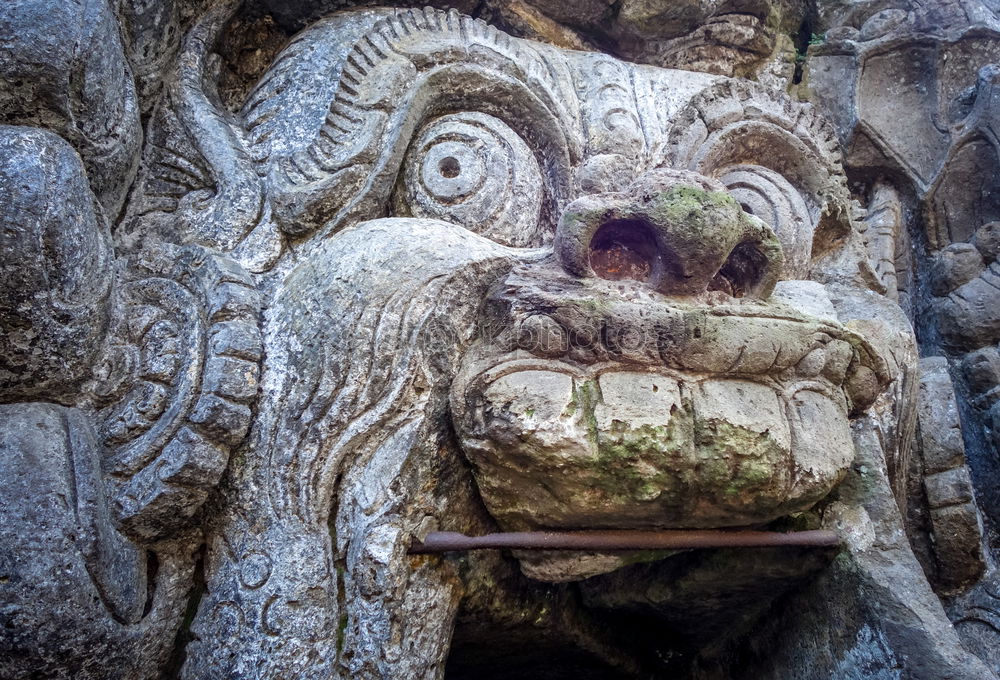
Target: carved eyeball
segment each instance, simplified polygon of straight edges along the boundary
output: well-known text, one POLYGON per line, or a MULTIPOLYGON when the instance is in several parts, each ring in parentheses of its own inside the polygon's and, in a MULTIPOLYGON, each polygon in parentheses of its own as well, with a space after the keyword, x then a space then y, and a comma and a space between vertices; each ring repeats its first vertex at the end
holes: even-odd
POLYGON ((780 241, 785 258, 781 279, 797 279, 806 278, 810 258, 814 222, 808 206, 799 191, 780 174, 766 167, 755 165, 736 165, 724 169, 717 175, 727 190, 741 205, 745 211, 758 217, 772 228, 780 241))
POLYGON ((518 336, 518 347, 541 357, 552 358, 560 356, 569 350, 569 339, 567 333, 560 324, 549 316, 542 314, 535 314, 523 320, 520 325, 518 336))
POLYGON ((470 112, 442 116, 431 121, 417 135, 406 156, 401 186, 396 191, 393 201, 394 214, 443 220, 455 223, 507 246, 524 247, 541 245, 545 236, 539 215, 544 195, 544 183, 536 159, 521 137, 499 119, 485 114, 470 112))

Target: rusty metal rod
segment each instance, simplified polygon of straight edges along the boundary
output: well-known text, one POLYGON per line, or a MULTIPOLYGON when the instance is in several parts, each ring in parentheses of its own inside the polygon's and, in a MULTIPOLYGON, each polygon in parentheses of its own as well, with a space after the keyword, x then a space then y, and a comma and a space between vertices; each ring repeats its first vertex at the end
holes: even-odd
POLYGON ((585 531, 552 531, 496 533, 479 536, 470 536, 457 532, 430 532, 423 541, 414 541, 409 550, 409 554, 423 554, 444 552, 507 548, 533 550, 585 550, 589 551, 714 548, 743 547, 796 546, 822 547, 839 545, 839 537, 833 531, 821 530, 790 532, 777 532, 742 530, 667 530, 651 531, 629 530, 589 530, 585 531))

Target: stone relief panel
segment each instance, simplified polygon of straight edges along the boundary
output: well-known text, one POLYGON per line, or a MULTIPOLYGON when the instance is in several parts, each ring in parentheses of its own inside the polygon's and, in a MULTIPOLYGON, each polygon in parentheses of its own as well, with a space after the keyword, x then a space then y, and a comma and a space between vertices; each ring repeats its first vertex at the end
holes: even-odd
POLYGON ((997 338, 991 329, 997 301, 990 268, 995 255, 993 241, 1000 159, 997 153, 994 93, 1000 51, 998 14, 991 3, 832 3, 823 17, 825 41, 810 49, 806 75, 812 93, 836 124, 847 149, 848 172, 870 188, 871 202, 883 205, 885 185, 896 187, 898 207, 895 268, 886 260, 886 270, 895 269, 899 299, 913 318, 921 344, 924 398, 916 463, 923 471, 924 494, 910 494, 917 515, 925 516, 909 526, 917 546, 921 532, 930 537, 929 551, 939 556, 925 564, 967 644, 988 661, 995 672, 1000 668, 988 637, 998 604, 992 592, 997 504, 994 428, 990 421, 995 402, 991 366, 997 338), (910 104, 893 106, 877 93, 887 88, 910 104), (953 377, 955 397, 948 396, 953 377))
MULTIPOLYGON (((156 475, 168 483, 173 465, 179 472, 192 454, 188 430, 177 429, 192 408, 182 391, 196 394, 205 375, 196 344, 201 305, 191 303, 181 281, 144 277, 139 267, 129 274, 147 287, 133 318, 119 316, 119 303, 125 296, 106 223, 77 152, 57 135, 35 128, 2 126, 4 230, 2 479, 4 486, 4 626, 2 674, 21 678, 25 672, 50 677, 144 677, 167 661, 183 611, 194 564, 191 536, 182 539, 177 531, 192 530, 164 514, 154 518, 146 537, 164 541, 132 542, 122 516, 148 513, 149 508, 123 509, 134 502, 149 503, 165 491, 156 475), (112 329, 132 323, 127 343, 111 349, 112 329), (112 449, 128 464, 112 471, 112 449), (136 473, 158 456, 160 463, 146 470, 144 484, 136 473)), ((187 518, 198 508, 190 497, 175 507, 187 518)))
MULTIPOLYGON (((868 83, 884 47, 932 15, 883 10, 815 50, 807 67, 820 109, 835 98, 831 63, 855 73, 854 103, 822 113, 773 87, 789 77, 787 22, 802 8, 685 2, 679 10, 623 2, 609 37, 649 39, 639 63, 519 38, 452 9, 341 8, 338 3, 184 3, 58 4, 19 0, 0 12, 0 28, 18 36, 0 56, 0 184, 4 258, 0 278, 0 481, 2 485, 0 677, 389 678, 486 677, 497 636, 507 636, 518 673, 573 673, 590 665, 611 677, 731 678, 741 664, 757 677, 868 678, 918 658, 906 678, 993 678, 988 634, 965 632, 966 651, 933 586, 961 626, 992 591, 974 584, 991 557, 961 442, 989 435, 968 414, 991 413, 989 296, 959 294, 966 285, 989 286, 995 250, 990 177, 962 180, 995 156, 992 69, 982 68, 975 88, 955 94, 950 131, 909 152, 868 83), (841 549, 701 552, 544 551, 437 556, 409 555, 411 544, 434 532, 747 528, 836 530, 841 549), (269 25, 295 32, 243 88, 223 62, 227 29, 269 25), (24 38, 58 20, 85 28, 57 34, 73 51, 24 38), (904 254, 919 237, 930 245, 926 258, 904 254), (948 367, 980 389, 953 388, 948 367)), ((548 38, 561 9, 542 2, 505 8, 548 38)), ((905 86, 893 101, 918 119, 930 105, 905 86)), ((957 18, 935 45, 941 55, 970 37, 957 18)), ((572 34, 608 11, 598 2, 572 34)), ((860 22, 846 7, 823 20, 860 22)))

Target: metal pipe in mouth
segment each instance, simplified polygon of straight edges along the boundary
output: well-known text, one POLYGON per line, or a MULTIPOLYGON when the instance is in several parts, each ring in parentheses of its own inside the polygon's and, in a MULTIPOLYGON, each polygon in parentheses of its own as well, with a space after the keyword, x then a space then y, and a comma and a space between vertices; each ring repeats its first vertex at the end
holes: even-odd
POLYGON ((489 549, 562 550, 602 551, 615 550, 656 550, 679 549, 786 546, 827 547, 840 545, 840 540, 836 533, 826 530, 783 532, 720 529, 716 530, 659 530, 653 531, 625 530, 546 531, 493 533, 480 536, 470 536, 457 532, 431 532, 421 541, 414 541, 409 550, 409 554, 422 554, 489 549))

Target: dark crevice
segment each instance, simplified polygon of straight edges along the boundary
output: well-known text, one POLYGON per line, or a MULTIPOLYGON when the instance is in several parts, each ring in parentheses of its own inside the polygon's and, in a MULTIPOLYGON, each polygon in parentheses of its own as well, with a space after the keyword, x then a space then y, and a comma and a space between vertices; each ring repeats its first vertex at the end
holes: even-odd
POLYGON ((608 12, 608 19, 611 21, 616 21, 619 15, 624 4, 624 0, 615 0, 609 5, 608 12))
POLYGON ((813 28, 813 24, 810 17, 806 17, 800 25, 798 30, 793 38, 796 53, 794 73, 793 75, 792 84, 800 84, 803 78, 804 68, 813 28))
POLYGON ((174 645, 168 662, 161 676, 161 680, 177 680, 180 676, 182 668, 186 659, 186 647, 194 637, 191 628, 202 598, 207 590, 204 567, 206 554, 206 548, 203 544, 199 549, 195 559, 195 566, 192 578, 194 584, 190 593, 180 628, 176 636, 174 645))
MULTIPOLYGON (((336 653, 338 661, 342 659, 349 619, 345 577, 346 573, 346 560, 338 555, 338 544, 336 524, 337 520, 335 509, 331 508, 327 521, 329 535, 330 537, 336 575, 336 584, 337 610, 339 612, 336 635, 336 653)), ((334 480, 333 488, 340 489, 342 482, 342 473, 334 480)))
POLYGON ((743 297, 763 279, 769 264, 765 255, 753 243, 745 242, 735 247, 711 284, 710 289, 721 290, 734 297, 743 297))
POLYGON ((471 12, 470 16, 475 19, 481 19, 483 15, 488 9, 488 4, 486 0, 480 0, 480 1, 473 11, 471 12))
POLYGON ((491 644, 467 650, 459 649, 456 654, 449 656, 449 664, 445 673, 446 680, 635 680, 634 676, 622 673, 581 649, 572 645, 560 646, 535 642, 512 635, 498 635, 498 639, 491 644))
POLYGON ((147 551, 146 582, 146 598, 141 617, 145 618, 150 612, 153 606, 156 589, 157 578, 159 571, 159 561, 156 555, 153 551, 147 551))
POLYGON ((656 238, 649 227, 639 222, 623 220, 611 222, 600 227, 594 235, 590 243, 589 263, 598 277, 608 280, 619 280, 628 279, 647 282, 655 273, 659 252, 656 238))

